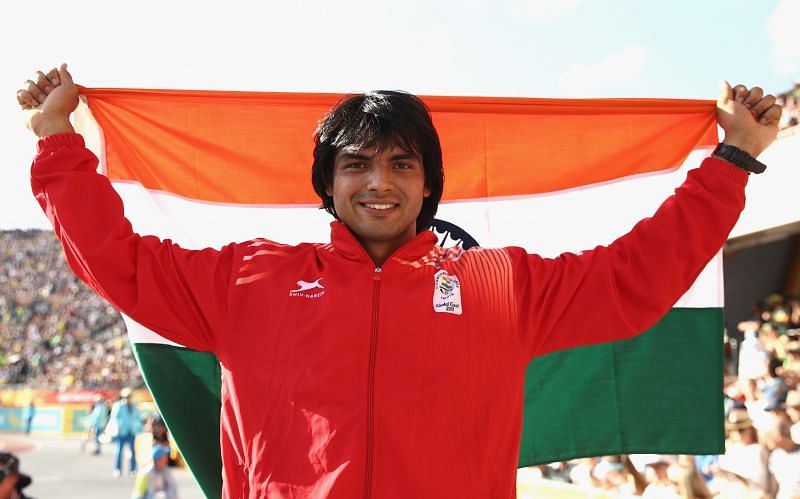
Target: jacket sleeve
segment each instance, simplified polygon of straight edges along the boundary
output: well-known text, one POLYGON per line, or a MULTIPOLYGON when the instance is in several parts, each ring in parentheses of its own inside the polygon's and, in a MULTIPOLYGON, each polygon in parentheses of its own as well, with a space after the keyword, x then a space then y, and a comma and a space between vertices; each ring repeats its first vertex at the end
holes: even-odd
POLYGON ((552 259, 529 254, 520 248, 509 248, 514 272, 514 288, 517 299, 520 336, 529 358, 562 349, 629 338, 641 333, 656 323, 688 289, 708 262, 720 250, 744 207, 744 190, 747 180, 747 172, 720 159, 710 157, 698 168, 690 171, 684 183, 663 203, 652 217, 640 221, 632 230, 609 245, 576 254, 566 253, 552 259))
POLYGON ((84 145, 82 137, 76 134, 58 134, 41 139, 31 170, 31 182, 34 195, 50 221, 64 249, 67 262, 79 278, 121 311, 137 322, 172 341, 196 350, 214 351, 219 337, 224 333, 227 311, 227 294, 230 284, 234 245, 229 245, 220 250, 208 249, 196 251, 183 249, 169 241, 136 234, 125 217, 122 202, 106 177, 95 172, 99 161, 84 145))

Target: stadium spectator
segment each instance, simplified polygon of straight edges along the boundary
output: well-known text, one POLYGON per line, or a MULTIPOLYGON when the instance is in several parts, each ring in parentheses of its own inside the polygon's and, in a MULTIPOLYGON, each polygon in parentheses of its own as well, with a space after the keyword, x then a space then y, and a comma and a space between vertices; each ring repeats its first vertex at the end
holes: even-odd
POLYGON ((678 464, 671 469, 671 475, 673 480, 677 486, 677 493, 679 497, 689 499, 711 499, 712 494, 707 486, 703 476, 697 469, 694 456, 679 456, 678 464))
POLYGON ((30 434, 32 429, 33 422, 35 415, 36 409, 33 399, 28 404, 23 411, 22 416, 23 420, 25 423, 25 427, 24 431, 26 434, 30 434))
MULTIPOLYGON (((171 452, 171 448, 169 432, 165 422, 160 413, 156 412, 150 416, 148 426, 152 435, 152 446, 160 446, 164 447, 171 452)), ((172 459, 171 454, 168 463, 171 467, 176 464, 176 460, 172 459)))
POLYGON ((0 452, 0 499, 31 499, 23 493, 23 489, 32 483, 32 479, 27 475, 19 471, 20 460, 13 454, 5 452, 0 452))
POLYGON ((768 494, 771 488, 768 466, 769 452, 759 443, 758 434, 746 409, 736 409, 731 412, 726 423, 726 429, 728 433, 728 439, 726 443, 726 452, 719 460, 719 467, 724 470, 733 473, 747 480, 749 486, 764 495, 768 494))
POLYGON ((670 476, 669 469, 675 462, 673 456, 657 456, 646 464, 647 471, 646 475, 648 484, 642 493, 642 497, 649 498, 673 498, 678 499, 677 490, 677 485, 670 476))
POLYGON ((786 400, 784 406, 788 421, 791 425, 790 430, 792 438, 796 443, 800 444, 800 391, 794 390, 787 393, 786 400))
POLYGON ((776 103, 784 107, 779 124, 779 129, 789 128, 797 125, 800 118, 800 108, 798 108, 798 98, 800 98, 800 83, 796 83, 792 89, 777 95, 776 103))
POLYGON ((152 463, 145 467, 142 472, 137 478, 132 496, 132 499, 178 499, 177 485, 168 467, 168 462, 170 451, 168 447, 160 445, 154 445, 152 452, 152 463))
POLYGON ((775 356, 771 356, 768 363, 768 368, 764 376, 760 379, 757 387, 759 396, 766 410, 773 410, 782 406, 785 400, 788 388, 783 379, 777 374, 779 369, 783 366, 783 360, 775 356))
POLYGON ((93 454, 97 455, 101 453, 101 445, 100 436, 104 431, 109 419, 109 410, 106 401, 99 393, 95 397, 91 412, 89 417, 88 424, 87 441, 90 437, 94 441, 95 447, 93 454))
POLYGON ((766 446, 771 452, 769 459, 769 469, 775 480, 777 487, 776 499, 795 499, 800 496, 800 445, 792 440, 789 423, 777 416, 772 419, 771 425, 764 433, 766 446))
POLYGON ((128 446, 130 454, 130 475, 135 476, 137 469, 135 443, 135 438, 142 429, 142 422, 136 405, 132 403, 131 397, 132 393, 128 387, 120 391, 120 398, 113 404, 106 432, 115 440, 115 467, 113 473, 115 477, 121 476, 124 447, 128 446))

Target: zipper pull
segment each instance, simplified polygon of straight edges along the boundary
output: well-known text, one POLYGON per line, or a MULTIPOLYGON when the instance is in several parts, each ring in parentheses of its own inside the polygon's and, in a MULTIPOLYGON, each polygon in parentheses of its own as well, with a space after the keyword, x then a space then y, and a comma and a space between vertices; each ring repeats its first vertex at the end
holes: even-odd
POLYGON ((382 271, 382 268, 380 267, 376 267, 374 271, 374 280, 378 281, 380 279, 382 271))

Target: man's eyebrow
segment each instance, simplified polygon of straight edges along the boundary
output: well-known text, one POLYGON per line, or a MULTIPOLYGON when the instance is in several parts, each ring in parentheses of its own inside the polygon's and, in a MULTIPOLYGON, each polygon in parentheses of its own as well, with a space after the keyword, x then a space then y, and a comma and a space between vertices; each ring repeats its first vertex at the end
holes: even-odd
MULTIPOLYGON (((366 161, 372 160, 373 156, 360 153, 350 152, 342 152, 337 155, 335 161, 355 160, 366 161)), ((420 159, 418 155, 412 152, 404 151, 406 152, 397 153, 390 156, 389 160, 393 161, 404 160, 418 160, 420 159)))
POLYGON ((359 160, 366 161, 371 159, 371 156, 359 153, 341 152, 335 159, 335 161, 350 160, 359 160))
POLYGON ((394 154, 388 158, 392 161, 403 160, 418 160, 420 159, 418 155, 411 152, 406 152, 394 154))

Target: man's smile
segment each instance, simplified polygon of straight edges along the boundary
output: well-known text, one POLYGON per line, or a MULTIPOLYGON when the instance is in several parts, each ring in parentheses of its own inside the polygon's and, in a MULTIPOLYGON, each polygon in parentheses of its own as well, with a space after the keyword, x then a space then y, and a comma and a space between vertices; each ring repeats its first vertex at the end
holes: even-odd
POLYGON ((381 202, 361 202, 359 203, 367 214, 378 215, 387 215, 393 213, 399 207, 399 203, 389 203, 385 201, 381 202))
POLYGON ((394 204, 378 204, 366 203, 362 203, 363 206, 373 209, 384 210, 391 208, 395 206, 394 204))

